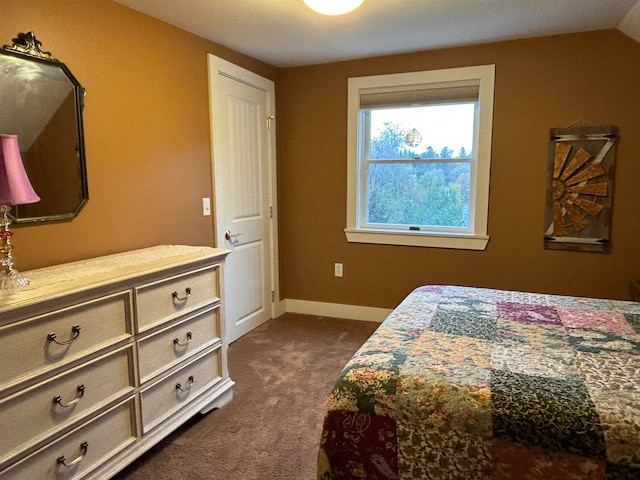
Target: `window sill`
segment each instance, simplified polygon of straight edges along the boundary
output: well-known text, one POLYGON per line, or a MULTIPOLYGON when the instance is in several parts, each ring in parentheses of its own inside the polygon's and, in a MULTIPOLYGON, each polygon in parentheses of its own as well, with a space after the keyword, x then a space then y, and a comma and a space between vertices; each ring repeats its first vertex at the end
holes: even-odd
POLYGON ((489 240, 489 236, 469 235, 436 234, 406 232, 379 231, 356 229, 345 229, 345 234, 348 242, 355 243, 364 243, 426 247, 472 250, 485 250, 489 240))

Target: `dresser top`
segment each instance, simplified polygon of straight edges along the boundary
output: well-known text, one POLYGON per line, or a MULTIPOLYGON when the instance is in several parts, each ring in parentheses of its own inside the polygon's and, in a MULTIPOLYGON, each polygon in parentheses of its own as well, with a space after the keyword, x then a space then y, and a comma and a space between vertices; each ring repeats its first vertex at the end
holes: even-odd
POLYGON ((145 275, 200 262, 214 261, 226 257, 230 250, 207 247, 176 245, 163 245, 126 252, 22 272, 20 273, 31 281, 28 287, 8 292, 0 291, 0 313, 45 300, 58 298, 66 295, 136 278, 145 275))

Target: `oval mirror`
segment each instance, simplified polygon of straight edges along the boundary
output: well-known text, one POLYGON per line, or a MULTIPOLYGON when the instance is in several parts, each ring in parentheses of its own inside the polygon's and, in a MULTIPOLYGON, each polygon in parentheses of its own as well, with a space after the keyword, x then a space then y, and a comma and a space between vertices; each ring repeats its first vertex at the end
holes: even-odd
POLYGON ((88 200, 88 194, 82 114, 84 90, 65 64, 40 49, 41 42, 31 32, 18 34, 11 46, 6 45, 0 49, 0 133, 18 135, 22 158, 30 180, 41 201, 33 204, 15 206, 10 213, 15 223, 39 222, 71 219, 77 216, 88 200))

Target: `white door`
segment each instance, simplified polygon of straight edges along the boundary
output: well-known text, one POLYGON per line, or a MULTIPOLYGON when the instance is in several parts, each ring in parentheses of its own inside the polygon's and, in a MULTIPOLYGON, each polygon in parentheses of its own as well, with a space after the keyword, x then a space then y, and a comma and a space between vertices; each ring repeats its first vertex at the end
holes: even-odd
POLYGON ((232 250, 225 264, 224 290, 226 329, 225 333, 228 343, 233 341, 272 317, 274 312, 274 300, 277 293, 277 241, 275 223, 275 126, 274 120, 275 102, 275 90, 273 82, 219 58, 209 54, 210 106, 212 132, 216 246, 232 250))

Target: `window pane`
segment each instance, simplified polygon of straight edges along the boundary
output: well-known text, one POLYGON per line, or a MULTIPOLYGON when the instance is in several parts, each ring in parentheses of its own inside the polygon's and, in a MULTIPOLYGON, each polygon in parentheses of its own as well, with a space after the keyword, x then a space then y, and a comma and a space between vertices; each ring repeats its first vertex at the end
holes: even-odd
POLYGON ((370 121, 369 158, 374 159, 451 158, 469 158, 472 153, 475 112, 475 103, 454 104, 370 110, 370 121))
POLYGON ((455 227, 468 228, 468 220, 470 184, 470 162, 436 163, 399 163, 370 163, 368 167, 367 223, 410 226, 455 227))

